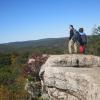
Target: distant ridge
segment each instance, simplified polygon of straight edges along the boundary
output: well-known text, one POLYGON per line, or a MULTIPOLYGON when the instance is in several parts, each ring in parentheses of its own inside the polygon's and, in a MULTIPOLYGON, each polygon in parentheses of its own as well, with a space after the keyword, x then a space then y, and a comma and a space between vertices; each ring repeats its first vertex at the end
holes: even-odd
POLYGON ((0 53, 7 53, 17 51, 18 53, 18 51, 22 52, 24 50, 25 51, 29 51, 30 53, 30 51, 35 49, 38 48, 36 49, 41 48, 65 48, 63 47, 67 46, 68 38, 66 37, 63 37, 59 38, 50 38, 35 40, 24 41, 14 42, 0 44, 0 53))

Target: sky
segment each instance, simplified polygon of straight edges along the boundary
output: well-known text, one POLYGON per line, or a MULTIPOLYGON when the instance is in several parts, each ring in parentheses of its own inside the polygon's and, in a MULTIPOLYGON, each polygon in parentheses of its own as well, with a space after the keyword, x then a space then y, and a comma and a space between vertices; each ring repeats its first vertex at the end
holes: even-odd
POLYGON ((10 42, 21 41, 34 40, 46 38, 69 37, 69 25, 72 24, 77 30, 81 27, 83 27, 85 29, 85 33, 90 34, 91 34, 93 26, 95 25, 99 25, 100 23, 100 0, 0 0, 0 43, 5 43, 10 42))

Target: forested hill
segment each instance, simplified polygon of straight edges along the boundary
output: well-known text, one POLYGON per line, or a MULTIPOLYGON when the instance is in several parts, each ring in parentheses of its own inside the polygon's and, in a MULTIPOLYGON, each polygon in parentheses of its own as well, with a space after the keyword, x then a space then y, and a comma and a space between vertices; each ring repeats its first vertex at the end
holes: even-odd
MULTIPOLYGON (((0 53, 4 53, 4 54, 8 53, 12 53, 12 52, 21 54, 24 53, 22 54, 26 53, 30 53, 30 54, 34 52, 35 53, 41 53, 56 54, 61 54, 66 52, 67 54, 68 48, 68 37, 64 37, 60 38, 50 38, 37 40, 25 41, 19 42, 15 42, 0 44, 0 53)), ((88 54, 93 54, 97 55, 100 54, 100 35, 91 35, 93 36, 88 36, 88 39, 87 50, 86 50, 88 54)))
POLYGON ((55 49, 60 48, 65 48, 66 47, 68 42, 68 38, 67 37, 64 37, 60 38, 51 38, 36 40, 26 41, 18 42, 14 42, 8 43, 0 44, 0 53, 4 53, 17 52, 25 52, 23 51, 28 52, 37 51, 37 49, 43 49, 41 50, 46 49, 52 49, 53 47, 53 49, 57 48, 55 49))

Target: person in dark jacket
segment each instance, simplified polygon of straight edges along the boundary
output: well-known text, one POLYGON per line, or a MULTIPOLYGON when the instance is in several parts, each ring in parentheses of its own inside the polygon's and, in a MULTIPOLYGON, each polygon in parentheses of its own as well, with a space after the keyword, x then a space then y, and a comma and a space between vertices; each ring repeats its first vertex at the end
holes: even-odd
POLYGON ((71 25, 69 26, 70 32, 69 40, 71 40, 74 34, 74 29, 73 25, 71 25))
POLYGON ((74 25, 70 25, 69 27, 70 29, 70 33, 68 46, 69 52, 71 55, 73 53, 72 50, 73 46, 74 48, 74 53, 78 53, 77 52, 77 41, 74 41, 73 37, 74 37, 75 30, 73 26, 74 25))

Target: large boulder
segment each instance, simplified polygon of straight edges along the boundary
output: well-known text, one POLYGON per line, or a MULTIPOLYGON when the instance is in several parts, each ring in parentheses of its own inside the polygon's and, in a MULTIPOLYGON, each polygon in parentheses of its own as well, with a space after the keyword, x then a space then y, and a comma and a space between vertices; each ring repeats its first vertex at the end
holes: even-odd
POLYGON ((43 66, 42 66, 39 74, 42 81, 42 96, 44 100, 46 100, 48 95, 49 100, 100 100, 100 76, 99 78, 100 72, 100 57, 89 55, 83 55, 71 54, 67 54, 65 55, 51 55, 43 66))

